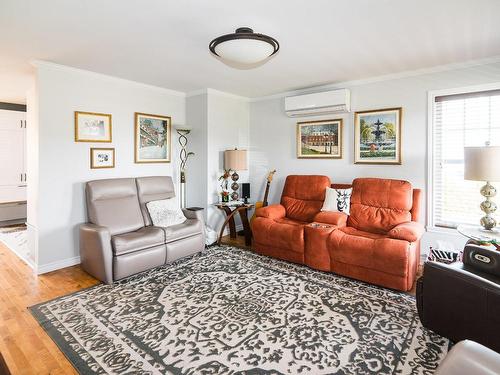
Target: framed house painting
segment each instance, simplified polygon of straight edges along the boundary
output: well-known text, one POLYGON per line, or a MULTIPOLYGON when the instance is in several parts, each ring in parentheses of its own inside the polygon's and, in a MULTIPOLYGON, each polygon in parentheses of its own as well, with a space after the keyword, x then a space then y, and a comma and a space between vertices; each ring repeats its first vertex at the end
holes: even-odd
POLYGON ((335 119, 333 120, 311 121, 297 123, 297 158, 342 158, 343 119, 335 119))
POLYGON ((90 169, 115 168, 115 148, 90 148, 90 169))
POLYGON ((401 135, 402 107, 385 109, 355 112, 354 126, 355 128, 354 148, 355 152, 354 159, 354 163, 359 164, 402 164, 401 145, 401 135))
POLYGON ((74 115, 75 121, 75 142, 112 142, 112 115, 99 113, 75 111, 74 115))
POLYGON ((169 163, 171 160, 171 117, 156 115, 141 113, 135 113, 135 163, 169 163))

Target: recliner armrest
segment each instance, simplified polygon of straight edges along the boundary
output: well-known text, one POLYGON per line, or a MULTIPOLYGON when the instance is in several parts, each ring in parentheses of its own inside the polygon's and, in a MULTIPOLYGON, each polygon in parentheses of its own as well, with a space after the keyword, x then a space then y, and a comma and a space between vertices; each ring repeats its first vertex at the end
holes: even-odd
POLYGON ((86 223, 79 226, 80 257, 82 268, 91 275, 100 280, 108 284, 113 284, 113 279, 112 265, 113 261, 113 252, 111 246, 111 236, 108 228, 89 223, 86 223))
POLYGON ((184 216, 188 219, 195 219, 199 220, 203 223, 204 222, 204 218, 203 214, 204 210, 202 209, 192 210, 188 208, 184 208, 182 209, 184 216))
POLYGON ((410 242, 415 242, 419 240, 425 232, 425 228, 421 223, 412 221, 413 222, 408 222, 400 224, 396 226, 388 232, 388 236, 394 239, 398 239, 403 240, 410 242))
POLYGON ((272 205, 264 207, 258 208, 256 211, 256 216, 258 217, 262 217, 272 219, 277 219, 284 218, 286 214, 286 210, 285 207, 279 204, 274 204, 276 205, 272 205))
POLYGON ((333 225, 340 227, 345 227, 347 222, 348 215, 342 212, 328 211, 322 211, 315 215, 314 220, 316 222, 328 224, 333 225))

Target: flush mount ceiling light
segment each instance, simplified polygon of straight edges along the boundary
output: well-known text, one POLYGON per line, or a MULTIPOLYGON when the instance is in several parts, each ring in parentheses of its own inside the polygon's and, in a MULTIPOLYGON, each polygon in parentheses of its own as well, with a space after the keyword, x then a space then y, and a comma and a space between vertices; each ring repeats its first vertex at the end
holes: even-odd
POLYGON ((215 55, 223 59, 240 64, 244 64, 249 65, 258 63, 263 61, 277 53, 280 47, 278 41, 270 36, 254 33, 252 29, 247 27, 236 28, 235 33, 221 36, 211 41, 209 45, 210 51, 215 55))

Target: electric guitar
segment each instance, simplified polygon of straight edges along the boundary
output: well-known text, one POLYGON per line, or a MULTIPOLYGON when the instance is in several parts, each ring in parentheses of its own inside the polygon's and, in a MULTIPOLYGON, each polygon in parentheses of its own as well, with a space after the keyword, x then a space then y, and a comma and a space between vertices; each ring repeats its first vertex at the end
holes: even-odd
POLYGON ((252 223, 256 216, 256 212, 259 208, 268 206, 268 200, 267 202, 271 181, 272 183, 273 176, 276 172, 276 170, 273 170, 268 174, 267 179, 264 197, 263 201, 257 201, 255 204, 255 210, 253 215, 251 219, 251 223, 252 223))

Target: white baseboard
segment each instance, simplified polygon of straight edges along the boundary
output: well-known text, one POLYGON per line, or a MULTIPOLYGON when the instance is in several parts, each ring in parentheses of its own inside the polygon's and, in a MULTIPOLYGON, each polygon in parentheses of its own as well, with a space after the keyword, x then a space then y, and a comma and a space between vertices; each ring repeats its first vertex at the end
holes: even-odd
POLYGON ((77 257, 69 258, 63 260, 57 261, 42 265, 39 265, 36 270, 36 272, 38 275, 54 271, 60 269, 76 265, 81 263, 80 258, 78 255, 77 257))

